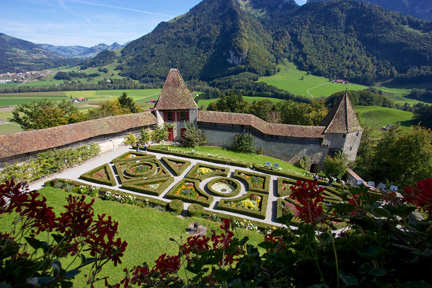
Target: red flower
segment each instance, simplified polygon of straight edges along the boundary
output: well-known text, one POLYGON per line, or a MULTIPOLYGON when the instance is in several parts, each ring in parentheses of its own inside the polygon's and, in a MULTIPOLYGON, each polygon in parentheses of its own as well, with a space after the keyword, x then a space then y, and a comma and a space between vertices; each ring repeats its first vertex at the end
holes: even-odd
POLYGON ((295 205, 299 215, 299 218, 303 219, 307 223, 312 223, 314 226, 318 223, 324 221, 324 215, 322 207, 319 205, 323 200, 322 194, 325 188, 321 187, 318 187, 316 182, 309 180, 305 181, 297 180, 297 184, 290 187, 292 192, 289 197, 297 201, 300 205, 295 205))
POLYGON ((419 181, 415 187, 410 186, 404 188, 404 193, 403 197, 405 198, 407 202, 413 204, 418 207, 423 211, 430 217, 432 216, 432 178, 427 178, 429 179, 419 181))

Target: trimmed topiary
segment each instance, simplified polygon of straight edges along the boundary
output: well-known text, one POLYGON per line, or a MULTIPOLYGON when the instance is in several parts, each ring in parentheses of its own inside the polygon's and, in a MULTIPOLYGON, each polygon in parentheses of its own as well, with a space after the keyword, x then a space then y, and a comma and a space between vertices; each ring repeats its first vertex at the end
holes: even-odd
POLYGON ((135 160, 136 163, 126 162, 116 162, 114 165, 118 175, 122 184, 126 183, 129 181, 143 180, 156 178, 165 177, 171 177, 171 175, 163 165, 156 159, 142 159, 140 160, 135 160), (134 165, 138 165, 141 164, 147 164, 152 167, 151 171, 143 173, 131 173, 128 169, 134 165))
POLYGON ((127 152, 115 158, 110 162, 113 163, 113 164, 119 162, 126 162, 140 160, 145 160, 156 159, 156 156, 151 154, 147 154, 142 152, 138 152, 130 151, 132 152, 127 152))
POLYGON ((184 202, 178 199, 173 199, 168 205, 169 210, 179 215, 181 214, 184 208, 184 202))
POLYGON ((80 176, 80 179, 86 180, 92 182, 111 186, 115 186, 116 185, 116 181, 113 173, 108 163, 105 164, 100 166, 85 173, 80 176))
POLYGON ((132 180, 125 182, 122 186, 122 188, 137 192, 156 196, 160 196, 174 181, 174 177, 164 177, 160 176, 146 180, 140 179, 136 180, 132 180))
POLYGON ((202 214, 204 210, 203 206, 202 206, 198 204, 190 204, 187 209, 187 215, 190 217, 201 217, 202 214))
POLYGON ((161 157, 161 158, 171 169, 175 175, 176 176, 180 176, 191 164, 191 162, 189 161, 171 158, 165 157, 161 157))
POLYGON ((222 178, 217 178, 212 180, 207 184, 207 188, 210 192, 212 194, 219 197, 233 197, 239 194, 241 189, 241 184, 236 180, 230 178, 224 177, 220 177, 222 178), (220 192, 214 189, 214 185, 220 182, 224 182, 234 187, 233 191, 228 193, 220 192))

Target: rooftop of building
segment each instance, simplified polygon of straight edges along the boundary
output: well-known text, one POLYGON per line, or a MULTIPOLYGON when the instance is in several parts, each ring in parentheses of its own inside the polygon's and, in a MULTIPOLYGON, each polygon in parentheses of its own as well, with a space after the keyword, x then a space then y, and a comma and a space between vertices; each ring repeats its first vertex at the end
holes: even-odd
POLYGON ((193 98, 193 92, 188 89, 178 69, 170 69, 159 98, 155 106, 155 109, 160 110, 176 110, 195 109, 199 109, 193 98))

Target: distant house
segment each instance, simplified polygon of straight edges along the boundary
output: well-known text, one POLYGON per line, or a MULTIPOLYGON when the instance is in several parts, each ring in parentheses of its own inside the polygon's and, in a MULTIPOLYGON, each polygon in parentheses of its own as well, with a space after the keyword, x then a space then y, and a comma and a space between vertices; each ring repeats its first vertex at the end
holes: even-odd
POLYGON ((156 103, 157 101, 157 99, 150 99, 150 100, 146 102, 148 103, 156 103))
POLYGON ((74 99, 73 102, 75 103, 79 102, 83 102, 87 100, 86 99, 85 97, 78 97, 74 99))
POLYGON ((348 84, 349 82, 349 81, 342 79, 338 79, 334 81, 333 82, 333 83, 342 84, 348 84))

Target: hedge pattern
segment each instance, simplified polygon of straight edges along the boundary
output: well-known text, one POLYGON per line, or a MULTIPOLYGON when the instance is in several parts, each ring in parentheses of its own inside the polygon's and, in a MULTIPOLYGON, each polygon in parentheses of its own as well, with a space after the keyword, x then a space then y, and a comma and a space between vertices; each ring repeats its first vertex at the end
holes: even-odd
MULTIPOLYGON (((281 223, 280 219, 281 219, 282 216, 284 216, 283 211, 284 206, 288 203, 292 203, 291 201, 287 201, 290 199, 288 198, 283 199, 278 197, 277 202, 276 221, 281 223)), ((301 222, 298 218, 294 217, 291 220, 290 224, 295 225, 299 225, 301 222)))
POLYGON ((201 217, 204 211, 204 207, 199 204, 190 204, 187 209, 187 216, 192 217, 201 217))
POLYGON ((107 163, 105 164, 100 166, 85 173, 80 176, 81 179, 100 184, 112 186, 116 186, 116 182, 115 177, 111 169, 110 165, 107 163), (104 169, 105 169, 106 174, 107 178, 98 178, 94 177, 94 174, 104 169))
POLYGON ((152 148, 148 148, 148 151, 159 153, 166 154, 174 155, 187 158, 196 159, 210 162, 214 163, 231 165, 232 166, 237 166, 247 168, 251 167, 251 163, 249 162, 243 162, 233 161, 230 159, 220 159, 218 158, 199 155, 189 154, 176 152, 163 149, 161 149, 150 147, 152 148))
POLYGON ((171 199, 179 199, 185 202, 192 203, 196 203, 206 207, 210 206, 214 199, 212 196, 206 193, 199 188, 199 183, 201 183, 197 180, 195 180, 183 179, 166 194, 166 198, 171 199), (193 198, 188 196, 182 195, 177 195, 176 192, 187 182, 192 182, 194 185, 195 190, 200 196, 204 196, 208 199, 193 198))
POLYGON ((207 184, 207 188, 211 194, 212 194, 219 197, 233 197, 239 194, 241 190, 241 184, 237 181, 234 179, 226 177, 221 177, 212 180, 207 184), (216 183, 222 181, 222 180, 229 181, 235 184, 236 185, 236 189, 233 191, 229 193, 218 192, 211 187, 216 183))
POLYGON ((197 163, 185 177, 187 178, 201 181, 207 178, 218 176, 222 176, 224 177, 228 176, 229 173, 229 169, 224 167, 216 166, 201 163, 197 163), (205 175, 194 176, 196 172, 197 172, 199 168, 209 168, 213 170, 221 170, 219 171, 214 171, 209 173, 203 174, 205 175))
POLYGON ((238 198, 232 199, 222 199, 219 203, 216 208, 220 210, 223 210, 232 212, 262 219, 266 218, 267 207, 268 203, 268 195, 263 194, 254 192, 248 192, 247 194, 238 198), (230 202, 238 202, 249 198, 253 195, 257 195, 261 197, 261 201, 260 205, 261 207, 260 211, 253 210, 245 208, 239 207, 234 207, 227 203, 230 202))
POLYGON ((170 201, 169 205, 168 203, 169 210, 179 215, 181 214, 184 209, 184 202, 182 200, 178 199, 173 199, 175 200, 170 201))
POLYGON ((132 180, 128 181, 122 185, 122 188, 136 192, 146 194, 157 196, 159 196, 174 182, 174 178, 173 177, 169 177, 159 176, 161 177, 156 177, 151 179, 145 180, 142 179, 138 180, 132 180), (141 187, 144 185, 159 183, 160 182, 164 182, 156 189, 141 187))
POLYGON ((115 158, 111 161, 111 163, 124 162, 140 160, 149 159, 156 159, 156 156, 151 154, 147 154, 142 152, 136 152, 130 151, 132 152, 127 152, 115 158), (130 155, 133 155, 133 157, 126 157, 130 155))
MULTIPOLYGON (((53 179, 45 182, 44 185, 46 187, 54 187, 53 184, 56 181, 64 181, 64 182, 74 186, 74 188, 80 187, 81 186, 85 186, 89 187, 91 186, 86 183, 85 183, 78 181, 68 179, 60 178, 56 178, 58 179, 53 179)), ((164 207, 168 205, 169 202, 166 202, 158 199, 145 197, 144 196, 134 195, 136 194, 132 195, 138 199, 138 200, 152 204, 164 207)), ((98 187, 99 189, 99 196, 97 197, 101 198, 101 194, 104 193, 109 192, 118 194, 126 197, 131 195, 132 194, 126 192, 113 189, 111 189, 103 187, 98 187)))
POLYGON ((191 164, 191 162, 189 161, 171 158, 165 157, 161 157, 161 158, 170 168, 173 172, 175 176, 180 176, 191 164), (181 163, 182 163, 182 166, 178 168, 173 165, 172 162, 181 163))
POLYGON ((235 170, 233 177, 239 179, 244 180, 248 185, 248 191, 269 194, 269 190, 271 178, 269 175, 267 175, 255 173, 239 170, 235 170), (263 188, 253 187, 252 181, 246 177, 241 174, 244 174, 251 177, 259 177, 264 178, 264 183, 263 188))
POLYGON ((168 171, 158 160, 154 158, 155 159, 147 159, 135 160, 136 163, 152 163, 152 164, 157 166, 158 169, 150 175, 148 174, 144 175, 141 177, 134 177, 129 173, 123 173, 123 171, 127 169, 130 165, 130 162, 116 162, 114 165, 120 180, 121 184, 123 184, 130 181, 141 180, 145 180, 145 178, 151 179, 157 177, 170 177, 171 175, 168 171))

